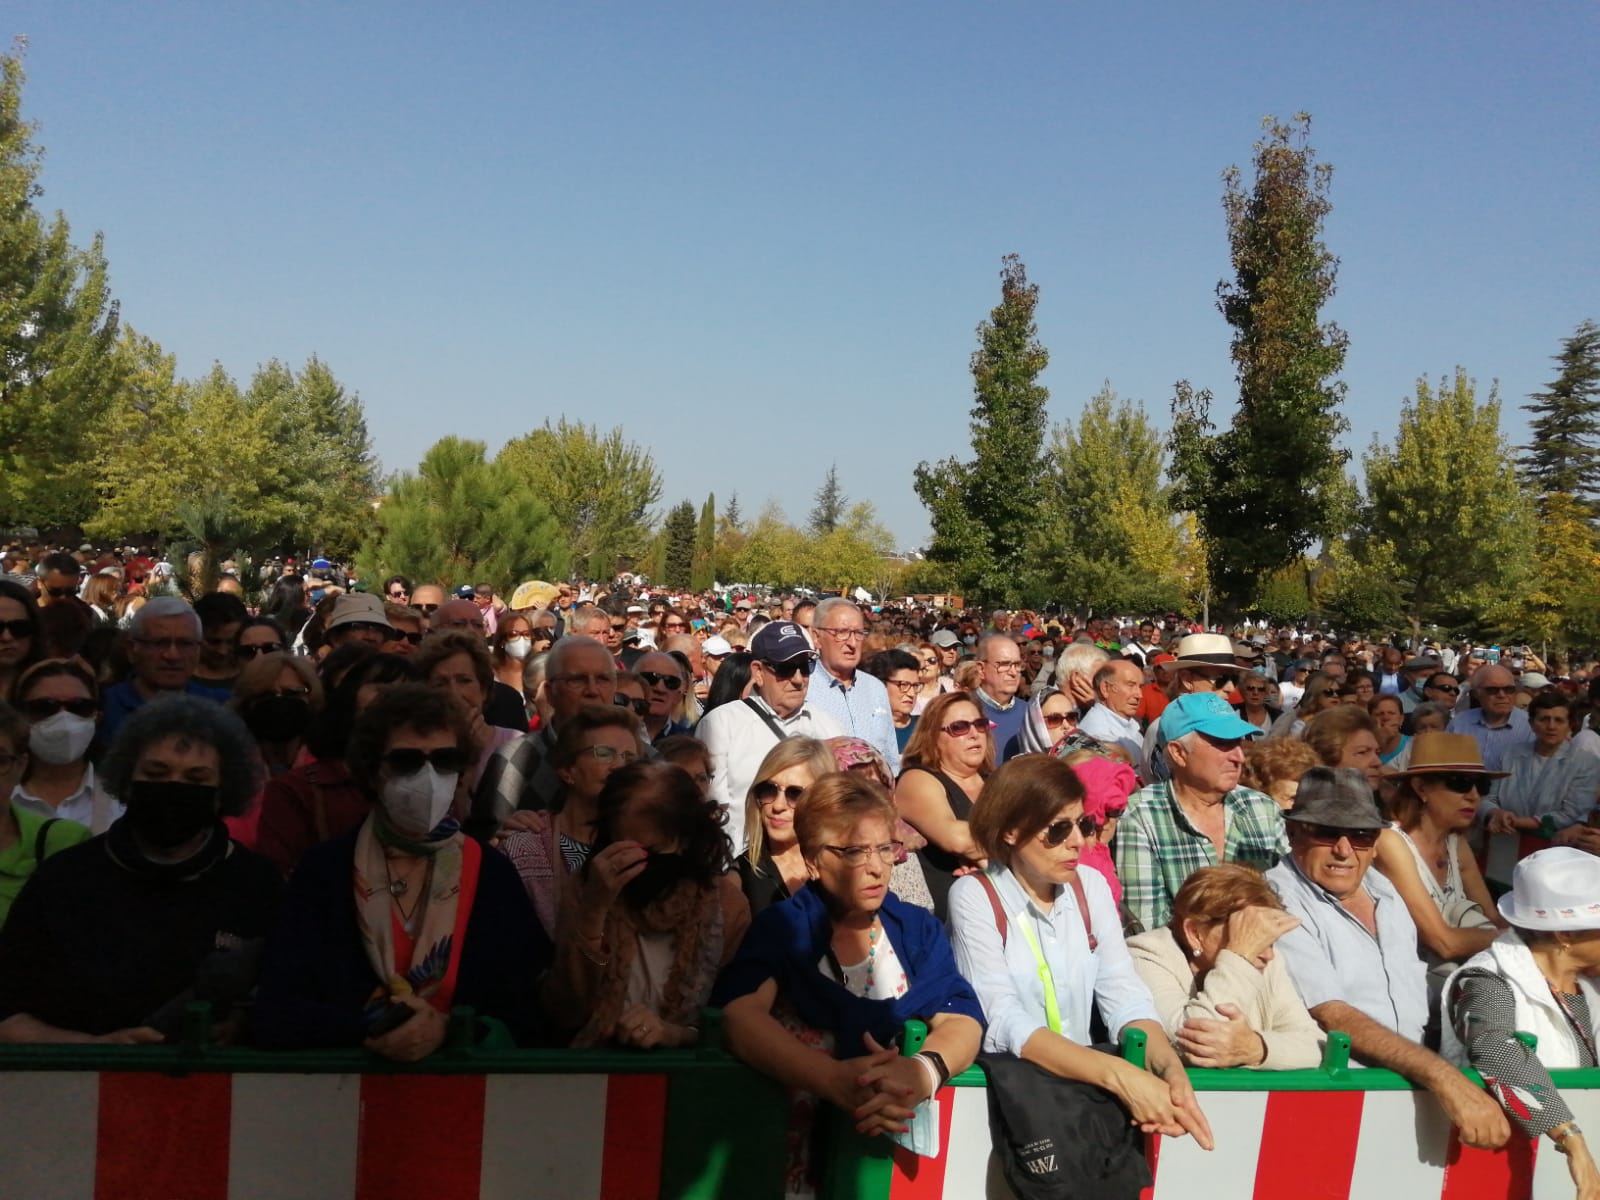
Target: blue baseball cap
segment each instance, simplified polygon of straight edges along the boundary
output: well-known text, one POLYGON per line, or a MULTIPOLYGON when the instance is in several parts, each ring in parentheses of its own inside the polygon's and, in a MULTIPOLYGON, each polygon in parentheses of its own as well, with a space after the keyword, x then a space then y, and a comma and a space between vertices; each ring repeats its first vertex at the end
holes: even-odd
POLYGON ((789 621, 774 621, 762 627, 750 642, 750 651, 756 660, 771 663, 785 663, 795 658, 814 654, 811 645, 798 625, 789 621))
POLYGON ((1260 728, 1242 719, 1219 693, 1207 692, 1186 694, 1172 701, 1163 711, 1160 718, 1159 740, 1163 745, 1194 731, 1220 739, 1241 739, 1255 737, 1263 732, 1260 728))

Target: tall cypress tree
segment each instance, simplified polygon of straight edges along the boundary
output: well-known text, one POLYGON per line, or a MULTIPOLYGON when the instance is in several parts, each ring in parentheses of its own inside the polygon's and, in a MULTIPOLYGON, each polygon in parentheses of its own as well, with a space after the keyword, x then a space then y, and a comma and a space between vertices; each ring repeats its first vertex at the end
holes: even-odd
POLYGON ((697 531, 697 520, 693 505, 685 499, 671 509, 665 523, 665 543, 664 580, 667 586, 674 589, 688 589, 691 583, 697 531))
POLYGON ((714 555, 716 528, 716 516, 715 497, 713 493, 708 495, 701 511, 697 532, 690 586, 696 592, 704 591, 712 587, 714 580, 714 555))
POLYGON ((1038 340, 1034 315, 1038 301, 1038 287, 1028 282, 1023 262, 1014 254, 1003 258, 1000 302, 978 329, 979 347, 970 360, 975 389, 970 426, 974 457, 969 463, 950 458, 935 464, 920 463, 915 472, 915 490, 930 514, 933 536, 925 555, 934 562, 950 565, 968 601, 1013 603, 1020 599, 1028 564, 1028 551, 1043 497, 1044 444, 1048 390, 1036 381, 1048 362, 1048 352, 1038 340))
POLYGON ((1519 465, 1527 481, 1543 500, 1556 493, 1574 497, 1593 514, 1600 508, 1600 327, 1591 319, 1580 324, 1555 357, 1560 374, 1545 390, 1531 395, 1522 410, 1533 414, 1530 423, 1531 441, 1523 447, 1519 465))
POLYGON ((1247 605, 1259 583, 1274 571, 1297 561, 1312 544, 1337 532, 1346 515, 1344 467, 1350 455, 1335 443, 1349 426, 1339 410, 1345 386, 1337 381, 1349 339, 1337 325, 1319 322, 1319 311, 1334 293, 1338 262, 1320 239, 1330 204, 1331 166, 1318 163, 1308 142, 1310 117, 1300 113, 1288 124, 1269 117, 1254 153, 1254 181, 1247 190, 1237 167, 1224 172, 1224 205, 1235 279, 1218 284, 1218 308, 1233 330, 1232 352, 1239 389, 1239 406, 1228 429, 1214 434, 1208 414, 1209 395, 1179 384, 1172 434, 1175 509, 1195 512, 1208 545, 1211 578, 1235 607, 1247 605))

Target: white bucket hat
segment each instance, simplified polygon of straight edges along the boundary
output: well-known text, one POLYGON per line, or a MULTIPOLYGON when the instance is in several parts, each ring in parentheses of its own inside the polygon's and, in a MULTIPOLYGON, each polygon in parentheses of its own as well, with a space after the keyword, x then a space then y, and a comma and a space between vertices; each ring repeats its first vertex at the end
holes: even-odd
POLYGON ((1557 846, 1538 851, 1521 860, 1514 869, 1512 890, 1497 901, 1500 914, 1513 926, 1529 930, 1548 931, 1600 929, 1600 858, 1573 847, 1557 846))

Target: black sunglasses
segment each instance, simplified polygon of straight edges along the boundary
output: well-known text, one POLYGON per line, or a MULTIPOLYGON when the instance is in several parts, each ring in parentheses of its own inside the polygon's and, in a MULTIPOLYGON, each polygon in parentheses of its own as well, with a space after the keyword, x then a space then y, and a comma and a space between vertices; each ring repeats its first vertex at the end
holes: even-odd
POLYGON ((42 721, 65 711, 82 718, 92 718, 100 711, 97 702, 88 698, 63 701, 45 698, 23 701, 20 706, 24 715, 33 721, 42 721))
POLYGON ((404 640, 413 645, 419 645, 425 636, 420 631, 404 631, 396 629, 389 629, 384 637, 386 641, 395 641, 404 640))
POLYGON ((33 623, 25 618, 7 621, 0 621, 0 632, 5 632, 15 639, 20 640, 31 637, 33 633, 33 623))
MULTIPOLYGON (((779 786, 771 781, 765 781, 755 785, 752 789, 752 793, 759 805, 769 805, 776 800, 780 792, 779 786)), ((780 790, 791 808, 797 804, 804 794, 806 789, 797 785, 787 785, 780 790)))
POLYGON ((437 611, 440 606, 436 604, 414 604, 413 607, 419 612, 425 615, 430 615, 437 611))
POLYGON ((630 708, 641 717, 647 715, 649 708, 649 702, 642 698, 634 698, 621 694, 614 694, 613 699, 613 705, 619 707, 630 708))
POLYGON ((652 687, 663 686, 670 691, 678 691, 683 685, 682 679, 676 675, 669 675, 652 672, 642 671, 638 673, 640 679, 647 685, 652 687))
POLYGON ((395 775, 408 776, 417 773, 425 765, 432 765, 436 771, 446 774, 459 774, 465 765, 466 756, 458 747, 448 746, 428 751, 412 748, 397 748, 387 751, 382 757, 382 761, 395 775))
POLYGON ((813 662, 811 658, 805 657, 782 663, 775 663, 763 661, 763 666, 773 674, 775 678, 781 681, 789 681, 797 673, 808 679, 813 671, 813 662))
POLYGON ((1426 777, 1435 779, 1448 790, 1464 795, 1473 792, 1481 794, 1484 789, 1484 781, 1481 776, 1464 772, 1435 774, 1426 777))
POLYGON ((249 660, 261 655, 282 652, 287 648, 280 642, 272 642, 247 645, 240 645, 237 649, 238 655, 249 660))
POLYGON ((1341 839, 1348 839, 1353 849, 1363 851, 1373 849, 1381 833, 1381 829, 1352 829, 1312 824, 1306 824, 1302 826, 1308 839, 1317 844, 1333 846, 1341 839))
POLYGON ((56 599, 64 599, 76 595, 78 591, 78 587, 74 585, 59 587, 49 587, 45 589, 49 596, 56 599))
POLYGON ((1040 837, 1047 846, 1056 847, 1066 841, 1074 826, 1085 839, 1095 836, 1099 827, 1094 819, 1086 814, 1075 819, 1066 819, 1053 822, 1042 831, 1040 837))

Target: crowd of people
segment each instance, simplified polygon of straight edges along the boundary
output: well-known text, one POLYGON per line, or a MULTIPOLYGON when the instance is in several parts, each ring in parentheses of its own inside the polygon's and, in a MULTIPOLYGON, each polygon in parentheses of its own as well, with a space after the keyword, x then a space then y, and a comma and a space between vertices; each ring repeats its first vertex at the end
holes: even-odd
MULTIPOLYGON (((1022 612, 963 613, 804 595, 666 595, 633 579, 602 588, 530 580, 503 597, 491 587, 384 580, 373 591, 323 559, 197 592, 198 573, 90 548, 7 551, 0 590, 0 1017, 0 1042, 156 1043, 176 1037, 194 1000, 209 1003, 215 1039, 272 1048, 355 1047, 414 1063, 441 1047, 452 1007, 467 1006, 526 1046, 678 1048, 696 1044, 702 1008, 720 1007, 731 1052, 790 1089, 789 1193, 811 1190, 817 1132, 833 1120, 936 1154, 938 1091, 950 1077, 980 1062, 1012 1145, 1054 1139, 1050 1170, 1104 1180, 1103 1195, 1138 1194, 1144 1132, 1214 1141, 1187 1069, 1315 1067, 1333 1030, 1349 1035, 1355 1060, 1395 1071, 1434 1095, 1468 1146, 1547 1137, 1567 1157, 1579 1197, 1600 1196, 1600 1174, 1549 1069, 1594 1065, 1600 958, 1600 668, 1542 663, 1528 649, 1382 643, 1295 630, 1205 630, 1174 617, 1133 622, 1022 612), (1145 1035, 1141 1066, 1115 1052, 1127 1030, 1145 1035), (914 1054, 897 1045, 909 1019, 929 1030, 914 1054)), ((1050 1172, 1002 1153, 998 1164, 1020 1195, 1050 1172)))

